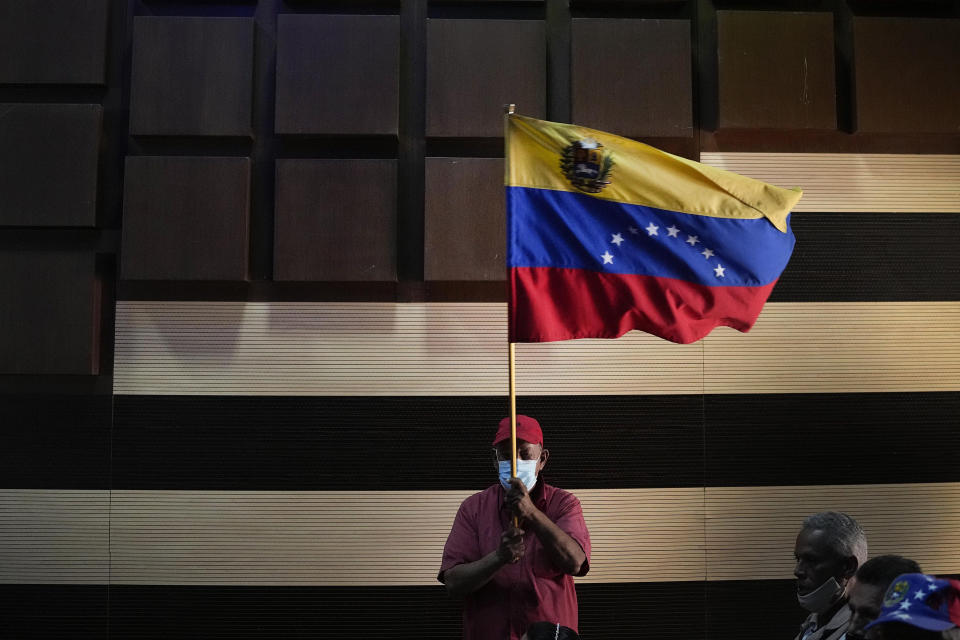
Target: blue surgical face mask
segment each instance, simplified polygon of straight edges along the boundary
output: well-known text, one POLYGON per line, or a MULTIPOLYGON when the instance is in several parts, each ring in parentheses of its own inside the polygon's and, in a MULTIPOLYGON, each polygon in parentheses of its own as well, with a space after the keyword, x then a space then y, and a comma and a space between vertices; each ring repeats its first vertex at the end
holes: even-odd
MULTIPOLYGON (((524 484, 528 491, 532 490, 536 483, 537 479, 537 465, 540 460, 523 460, 517 459, 517 476, 524 484)), ((502 486, 506 489, 510 489, 511 467, 511 462, 509 461, 499 461, 499 479, 502 486)))

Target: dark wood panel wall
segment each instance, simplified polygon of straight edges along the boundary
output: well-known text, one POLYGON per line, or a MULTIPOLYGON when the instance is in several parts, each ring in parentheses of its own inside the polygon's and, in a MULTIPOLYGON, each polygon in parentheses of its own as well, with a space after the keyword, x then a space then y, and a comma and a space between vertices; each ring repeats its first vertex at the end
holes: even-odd
POLYGON ((692 92, 693 88, 690 20, 664 20, 617 18, 574 18, 572 28, 571 75, 572 79, 572 121, 585 126, 633 137, 692 137, 694 133, 692 92))
POLYGON ((0 373, 85 374, 109 385, 110 334, 109 317, 116 285, 122 297, 273 298, 404 300, 502 299, 504 206, 501 194, 502 103, 515 102, 523 114, 575 122, 637 138, 695 159, 701 150, 932 153, 960 153, 960 3, 953 1, 782 0, 774 3, 724 0, 442 0, 168 2, 164 0, 65 0, 53 6, 39 0, 0 1, 0 251, 4 262, 4 330, 0 335, 0 373), (58 340, 37 340, 48 331, 58 331, 58 340), (62 363, 49 349, 63 349, 62 363))
POLYGON ((798 12, 794 13, 755 11, 719 11, 717 17, 719 109, 718 120, 719 128, 796 129, 836 130, 837 126, 833 17, 830 13, 798 12))
POLYGON ((43 85, 48 84, 103 85, 106 81, 108 15, 111 3, 107 0, 69 0, 55 5, 46 0, 19 0, 0 3, 0 83, 9 84, 43 85))
POLYGON ((502 158, 453 158, 433 157, 426 160, 426 184, 436 186, 427 190, 425 218, 425 276, 427 280, 482 281, 499 281, 505 278, 504 240, 506 231, 505 208, 502 203, 504 164, 502 158))
POLYGON ((544 117, 546 112, 546 49, 545 28, 543 20, 474 20, 430 19, 427 29, 427 75, 426 134, 430 137, 498 137, 503 133, 502 112, 496 107, 509 102, 524 105, 523 112, 534 117, 544 117))
POLYGON ((108 32, 125 11, 113 16, 109 0, 74 0, 54 4, 40 0, 0 1, 0 383, 8 390, 74 387, 84 392, 103 391, 109 381, 109 365, 104 366, 103 351, 110 352, 109 339, 104 342, 113 302, 113 270, 108 255, 117 249, 115 231, 101 228, 109 199, 101 194, 101 185, 111 184, 109 158, 116 138, 104 133, 112 127, 120 92, 108 96, 119 84, 119 61, 113 57, 108 32))
POLYGON ((396 279, 396 161, 384 159, 284 159, 277 161, 275 249, 275 279, 280 280, 311 281, 382 281, 396 279))
POLYGON ((398 130, 399 62, 400 19, 394 15, 317 15, 288 14, 278 16, 275 134, 337 135, 396 135, 398 130))
POLYGON ((96 225, 96 202, 98 167, 98 151, 101 140, 102 106, 98 104, 48 104, 9 103, 0 105, 0 167, 0 225, 39 227, 92 227, 96 225))
POLYGON ((937 132, 956 135, 960 128, 960 47, 960 20, 920 18, 857 17, 854 21, 853 28, 856 57, 855 65, 857 117, 857 127, 859 131, 893 133, 920 132, 937 132))
POLYGON ((246 157, 148 156, 130 156, 126 160, 120 277, 132 280, 243 280, 247 277, 250 161, 246 157))
POLYGON ((244 136, 251 133, 254 20, 250 18, 216 17, 139 16, 134 18, 129 132, 134 135, 244 136))

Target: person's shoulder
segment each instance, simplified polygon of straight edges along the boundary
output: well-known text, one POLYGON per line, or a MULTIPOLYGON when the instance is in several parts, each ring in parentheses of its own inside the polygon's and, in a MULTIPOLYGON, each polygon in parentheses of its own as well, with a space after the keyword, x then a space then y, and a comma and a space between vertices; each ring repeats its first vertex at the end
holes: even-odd
POLYGON ((852 612, 849 606, 844 605, 834 614, 830 620, 824 627, 829 629, 838 630, 842 629, 845 630, 849 621, 852 616, 852 612))
POLYGON ((544 489, 550 496, 552 499, 571 500, 569 499, 577 500, 577 497, 571 492, 549 484, 545 484, 544 489))
POLYGON ((485 489, 475 493, 464 499, 461 504, 460 510, 470 510, 474 511, 482 509, 490 505, 494 505, 499 504, 501 488, 499 484, 495 484, 485 489))
POLYGON ((576 495, 571 492, 565 490, 545 483, 544 487, 545 497, 549 504, 561 507, 580 507, 580 502, 576 495))

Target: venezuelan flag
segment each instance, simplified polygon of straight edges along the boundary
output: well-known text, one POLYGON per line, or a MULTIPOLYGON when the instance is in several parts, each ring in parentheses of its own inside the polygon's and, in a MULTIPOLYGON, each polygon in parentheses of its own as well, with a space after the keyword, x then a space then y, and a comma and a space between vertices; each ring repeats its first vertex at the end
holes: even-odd
POLYGON ((802 195, 799 189, 786 189, 668 154, 642 143, 578 126, 549 122, 511 114, 507 116, 506 171, 511 342, 541 342, 581 338, 615 338, 634 328, 679 343, 695 342, 721 324, 744 332, 750 330, 791 255, 795 240, 789 225, 789 212, 802 195))

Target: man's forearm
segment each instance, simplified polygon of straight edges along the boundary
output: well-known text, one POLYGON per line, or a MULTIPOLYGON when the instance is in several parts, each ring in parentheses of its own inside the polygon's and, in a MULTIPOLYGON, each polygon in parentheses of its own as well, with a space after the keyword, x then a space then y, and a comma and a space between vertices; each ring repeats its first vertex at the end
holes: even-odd
POLYGON ((444 582, 450 595, 457 597, 462 597, 475 591, 488 582, 505 564, 499 557, 496 549, 479 560, 469 563, 457 565, 444 572, 444 582))
POLYGON ((538 510, 528 521, 527 528, 532 529, 553 560, 557 568, 567 574, 574 575, 579 572, 586 559, 585 553, 577 541, 559 527, 542 512, 538 510))

